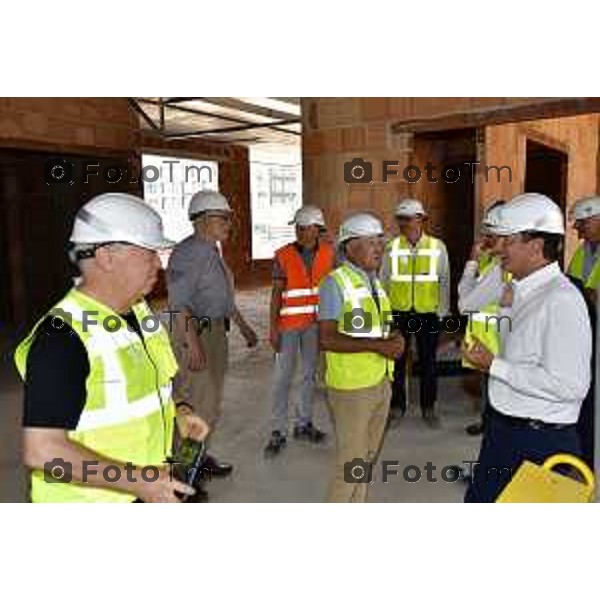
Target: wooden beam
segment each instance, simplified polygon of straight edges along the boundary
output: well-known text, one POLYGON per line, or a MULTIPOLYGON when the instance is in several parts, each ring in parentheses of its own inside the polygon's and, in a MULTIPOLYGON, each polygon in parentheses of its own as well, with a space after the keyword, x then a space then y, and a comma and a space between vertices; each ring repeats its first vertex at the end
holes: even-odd
MULTIPOLYGON (((169 139, 188 137, 197 137, 207 135, 212 135, 225 134, 249 130, 262 129, 275 129, 275 126, 289 125, 298 123, 299 119, 296 118, 279 121, 275 121, 267 123, 255 123, 221 128, 200 130, 194 131, 175 133, 171 133, 165 132, 165 137, 169 139)), ((295 135, 300 135, 300 133, 292 131, 287 131, 285 132, 295 135)))
MULTIPOLYGON (((181 98, 180 98, 166 100, 166 105, 170 111, 177 111, 189 114, 207 117, 244 125, 252 125, 255 123, 239 118, 216 114, 215 113, 179 105, 178 103, 173 104, 173 100, 180 102, 184 100, 181 98)), ((135 98, 134 100, 139 104, 143 103, 155 106, 159 106, 161 102, 146 98, 135 98)), ((300 135, 299 133, 287 130, 270 124, 266 124, 265 127, 287 134, 300 135)), ((294 118, 297 122, 301 121, 300 117, 296 116, 294 118)))
POLYGON ((442 115, 430 118, 399 121, 392 125, 391 130, 393 134, 406 133, 422 133, 464 128, 473 128, 510 122, 562 117, 580 114, 600 112, 600 97, 591 97, 589 98, 551 98, 544 100, 534 101, 530 104, 511 107, 501 106, 466 112, 442 115))
POLYGON ((214 105, 241 111, 251 114, 269 118, 282 120, 291 119, 300 119, 297 114, 291 113, 262 106, 257 104, 251 103, 232 97, 205 97, 196 99, 214 105))

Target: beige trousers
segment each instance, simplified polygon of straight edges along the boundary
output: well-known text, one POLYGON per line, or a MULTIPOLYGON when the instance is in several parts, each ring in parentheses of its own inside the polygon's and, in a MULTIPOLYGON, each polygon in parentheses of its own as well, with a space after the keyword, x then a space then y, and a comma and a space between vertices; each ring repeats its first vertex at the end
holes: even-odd
POLYGON ((328 388, 328 399, 335 427, 337 446, 334 475, 329 487, 327 498, 327 502, 366 502, 370 484, 366 482, 361 483, 354 481, 352 475, 360 476, 363 471, 360 467, 352 472, 348 464, 357 459, 371 463, 375 462, 382 444, 388 415, 391 395, 390 383, 385 378, 379 385, 350 391, 328 388))
POLYGON ((206 357, 206 367, 199 371, 190 371, 187 366, 186 351, 182 340, 177 339, 175 345, 177 358, 180 369, 174 381, 174 397, 176 402, 185 401, 192 405, 194 409, 207 423, 213 432, 222 412, 224 384, 228 360, 228 343, 224 320, 211 320, 211 331, 203 330, 200 336, 206 357))

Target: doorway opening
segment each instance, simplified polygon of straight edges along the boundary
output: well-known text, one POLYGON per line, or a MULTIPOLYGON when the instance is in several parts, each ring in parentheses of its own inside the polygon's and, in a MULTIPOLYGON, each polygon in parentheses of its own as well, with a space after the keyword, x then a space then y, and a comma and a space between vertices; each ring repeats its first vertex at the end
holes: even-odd
POLYGON ((557 203, 564 212, 566 206, 567 177, 568 169, 568 153, 527 138, 526 153, 525 191, 545 194, 557 203))
POLYGON ((477 161, 477 130, 472 128, 420 134, 414 135, 414 152, 415 164, 423 170, 429 161, 435 169, 431 178, 439 180, 433 183, 425 174, 415 186, 416 197, 423 200, 429 213, 429 229, 431 234, 443 240, 447 247, 451 268, 451 300, 453 311, 457 311, 457 286, 465 263, 469 256, 475 229, 475 189, 473 173, 473 163, 477 161))

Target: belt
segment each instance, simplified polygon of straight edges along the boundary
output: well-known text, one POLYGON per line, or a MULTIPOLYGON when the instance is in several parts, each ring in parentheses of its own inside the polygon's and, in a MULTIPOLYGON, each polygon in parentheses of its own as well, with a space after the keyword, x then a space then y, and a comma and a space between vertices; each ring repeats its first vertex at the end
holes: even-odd
POLYGON ((574 429, 576 425, 571 423, 567 424, 563 423, 550 423, 537 419, 526 418, 503 414, 490 406, 488 408, 490 415, 510 426, 515 427, 526 427, 537 430, 555 430, 566 431, 570 429, 574 429))

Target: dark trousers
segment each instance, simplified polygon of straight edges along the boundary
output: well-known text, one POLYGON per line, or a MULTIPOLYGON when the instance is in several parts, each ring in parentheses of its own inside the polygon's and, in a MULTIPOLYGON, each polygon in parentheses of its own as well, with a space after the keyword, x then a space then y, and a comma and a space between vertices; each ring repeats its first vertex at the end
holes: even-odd
POLYGON ((595 435, 594 431, 595 421, 595 381, 596 357, 597 349, 595 345, 597 320, 594 312, 590 314, 592 324, 593 346, 591 369, 592 376, 589 390, 582 404, 577 425, 577 430, 580 441, 582 453, 582 457, 591 469, 594 470, 594 457, 595 435))
POLYGON ((484 424, 484 430, 481 448, 471 481, 465 496, 464 502, 494 502, 524 460, 540 464, 547 458, 557 453, 567 453, 580 456, 578 439, 575 424, 559 429, 540 428, 525 423, 516 425, 508 421, 488 404, 484 424))
POLYGON ((568 277, 582 294, 587 306, 592 328, 592 360, 591 364, 592 374, 591 386, 581 408, 577 426, 577 431, 579 436, 583 458, 591 469, 594 470, 594 448, 595 442, 594 438, 595 404, 595 383, 596 351, 597 353, 596 342, 597 312, 596 305, 591 303, 584 292, 583 282, 579 279, 572 276, 568 277))
MULTIPOLYGON (((399 330, 404 337, 408 348, 412 335, 416 335, 417 353, 420 369, 419 375, 420 383, 420 404, 422 410, 433 408, 437 397, 437 380, 436 355, 439 332, 441 324, 439 319, 435 313, 423 313, 401 312, 393 311, 395 329, 399 330)), ((405 412, 407 403, 405 387, 406 365, 405 352, 401 357, 395 361, 394 381, 392 387, 392 393, 391 408, 405 412)))
MULTIPOLYGON (((595 443, 594 434, 595 410, 595 378, 592 378, 591 386, 585 399, 582 404, 577 425, 577 431, 579 438, 581 447, 582 457, 591 469, 594 469, 594 447, 595 443)), ((591 368, 595 368, 594 363, 591 368)))

